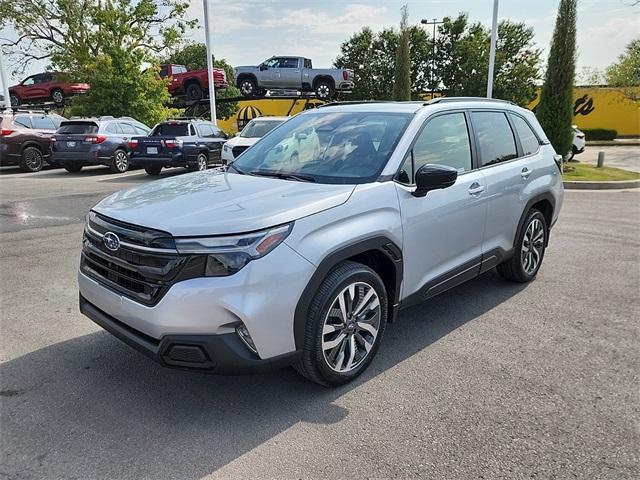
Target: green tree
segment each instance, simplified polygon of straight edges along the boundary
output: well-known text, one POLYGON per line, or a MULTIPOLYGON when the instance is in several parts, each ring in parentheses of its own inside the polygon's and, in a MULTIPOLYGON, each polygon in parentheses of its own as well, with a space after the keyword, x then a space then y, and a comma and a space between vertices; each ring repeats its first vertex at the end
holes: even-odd
MULTIPOLYGON (((469 24, 467 14, 462 13, 455 18, 445 18, 443 24, 438 29, 439 34, 436 43, 436 77, 441 88, 446 96, 485 96, 487 79, 490 44, 490 31, 478 22, 469 24)), ((540 75, 540 50, 535 47, 533 30, 522 23, 503 21, 498 25, 498 41, 496 47, 495 72, 493 97, 508 100, 523 106, 529 103, 535 97, 536 83, 540 75)))
POLYGON ((607 68, 606 73, 607 83, 611 86, 622 89, 626 97, 635 102, 640 101, 640 38, 631 41, 626 47, 624 53, 619 56, 618 61, 607 68))
POLYGON ((49 60, 51 68, 66 71, 72 79, 89 82, 92 88, 89 94, 80 98, 74 108, 76 114, 131 115, 150 125, 174 112, 164 105, 169 101, 166 84, 157 74, 157 69, 152 67, 143 72, 142 67, 146 63, 156 64, 155 55, 178 44, 186 29, 195 25, 195 21, 186 21, 185 15, 189 2, 180 0, 0 0, 0 22, 16 31, 17 39, 11 43, 11 56, 15 62, 15 71, 24 70, 33 60, 49 60))
POLYGON ((576 50, 576 6, 577 0, 560 0, 557 18, 552 39, 545 79, 541 92, 540 102, 536 109, 536 114, 548 137, 557 153, 565 155, 571 150, 572 141, 573 98, 576 50))
MULTIPOLYGON (((221 100, 216 105, 216 117, 219 119, 225 119, 230 117, 236 113, 239 107, 237 101, 226 101, 225 99, 238 97, 241 95, 239 90, 234 84, 233 67, 224 59, 214 59, 214 67, 222 68, 225 72, 229 85, 226 89, 215 89, 216 100, 221 100)), ((207 58, 206 45, 203 43, 189 43, 175 50, 163 59, 162 63, 168 63, 185 65, 188 70, 207 69, 207 58)))
POLYGON ((410 61, 410 34, 408 24, 408 8, 406 4, 401 9, 401 15, 400 30, 398 35, 394 71, 394 76, 393 99, 399 101, 406 101, 411 99, 411 76, 410 72, 411 68, 410 61))

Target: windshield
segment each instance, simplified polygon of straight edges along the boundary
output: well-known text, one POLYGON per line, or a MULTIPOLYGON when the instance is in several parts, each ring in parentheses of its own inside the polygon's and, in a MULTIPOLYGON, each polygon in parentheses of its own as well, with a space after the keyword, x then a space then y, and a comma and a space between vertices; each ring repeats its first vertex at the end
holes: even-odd
POLYGON ((346 184, 367 183, 375 180, 383 169, 412 116, 408 114, 371 112, 358 112, 332 113, 314 112, 299 115, 289 120, 242 154, 233 164, 232 170, 241 173, 260 175, 270 175, 298 179, 302 178, 321 183, 341 183, 346 184))
POLYGON ((239 136, 245 138, 261 138, 277 126, 281 124, 285 120, 253 120, 248 124, 247 124, 240 134, 239 136))
POLYGON ((166 124, 159 124, 153 131, 149 136, 156 137, 172 137, 189 136, 189 124, 183 123, 168 123, 166 124))

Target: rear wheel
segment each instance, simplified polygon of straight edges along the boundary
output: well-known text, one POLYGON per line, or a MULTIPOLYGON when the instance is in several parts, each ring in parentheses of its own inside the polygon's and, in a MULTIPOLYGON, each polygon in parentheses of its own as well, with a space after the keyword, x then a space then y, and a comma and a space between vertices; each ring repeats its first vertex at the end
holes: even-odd
POLYGON ((80 172, 82 170, 83 166, 84 165, 78 164, 66 164, 68 165, 64 165, 64 169, 69 172, 74 173, 80 172))
POLYGON ((41 151, 36 147, 26 147, 23 151, 21 160, 19 165, 22 171, 29 172, 36 172, 41 170, 43 166, 43 156, 41 151))
POLYGON ((208 158, 206 154, 205 153, 201 153, 197 156, 195 164, 190 165, 187 167, 189 170, 196 171, 203 171, 207 170, 208 166, 208 158))
POLYGON ((64 92, 60 89, 53 89, 51 93, 51 97, 54 103, 59 106, 64 104, 64 92))
POLYGON ((386 290, 381 279, 375 271, 362 264, 347 261, 340 264, 330 272, 320 286, 309 308, 306 327, 302 358, 294 367, 300 373, 311 381, 327 386, 344 384, 356 378, 369 366, 379 347, 386 327, 388 304, 386 290))
POLYGON ((162 167, 157 167, 153 166, 155 167, 147 167, 145 168, 145 172, 149 175, 154 176, 158 176, 160 173, 162 169, 162 167))
POLYGON ((197 83, 190 83, 186 88, 186 95, 189 100, 199 100, 203 98, 203 91, 201 86, 197 83))
POLYGON ((319 80, 315 87, 315 93, 317 98, 324 100, 329 100, 333 97, 334 91, 332 84, 327 80, 319 80))
POLYGON ((127 171, 129 167, 129 158, 127 154, 124 150, 119 149, 115 152, 109 168, 114 173, 123 173, 127 171))
POLYGON ((544 216, 538 209, 531 209, 528 213, 521 230, 518 235, 515 247, 515 251, 512 258, 496 267, 498 272, 505 279, 516 282, 525 283, 534 279, 538 272, 543 259, 547 242, 547 237, 548 233, 546 221, 544 216))

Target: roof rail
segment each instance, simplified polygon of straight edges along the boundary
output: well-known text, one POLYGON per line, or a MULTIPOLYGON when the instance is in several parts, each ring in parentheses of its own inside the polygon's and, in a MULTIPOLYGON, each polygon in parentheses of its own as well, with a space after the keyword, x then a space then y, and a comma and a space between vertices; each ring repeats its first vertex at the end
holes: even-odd
MULTIPOLYGON (((16 107, 12 107, 11 109, 13 114, 21 113, 32 114, 46 114, 50 113, 50 111, 46 109, 41 110, 37 109, 27 109, 16 107)), ((2 107, 0 110, 4 111, 8 110, 8 107, 2 107)))
POLYGON ((166 119, 165 120, 165 121, 170 120, 177 121, 181 121, 194 120, 209 121, 201 117, 171 117, 166 119))
POLYGON ((441 103, 458 102, 472 101, 485 102, 492 102, 505 103, 513 105, 517 105, 510 101, 499 99, 480 97, 438 97, 424 102, 424 106, 429 105, 441 103))
POLYGON ((329 102, 318 106, 317 108, 321 108, 330 106, 341 105, 349 105, 366 104, 389 103, 397 103, 397 102, 386 100, 354 100, 350 101, 339 101, 329 102))

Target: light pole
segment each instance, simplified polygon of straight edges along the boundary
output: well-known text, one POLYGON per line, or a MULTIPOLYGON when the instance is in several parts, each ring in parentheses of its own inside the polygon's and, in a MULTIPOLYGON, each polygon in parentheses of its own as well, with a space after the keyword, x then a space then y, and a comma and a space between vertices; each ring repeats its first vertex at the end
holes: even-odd
POLYGON ((428 25, 433 25, 432 48, 431 70, 430 72, 431 94, 433 100, 435 91, 434 76, 435 66, 436 34, 436 25, 444 23, 443 21, 439 21, 435 18, 430 22, 426 19, 421 19, 421 24, 428 25))
POLYGON ((492 29, 491 32, 491 41, 489 63, 487 83, 487 91, 486 98, 492 98, 493 83, 494 77, 494 72, 495 56, 497 37, 497 29, 498 7, 499 0, 494 0, 493 7, 492 29))
POLYGON ((3 86, 4 102, 6 110, 10 113, 12 112, 11 100, 10 98, 9 87, 6 74, 4 67, 4 55, 2 50, 2 46, 0 46, 0 79, 2 82, 3 86))
POLYGON ((209 90, 210 108, 211 119, 213 123, 217 125, 216 113, 215 92, 213 69, 213 62, 211 46, 210 28, 209 21, 208 0, 203 0, 204 12, 205 40, 207 55, 207 69, 209 90))

